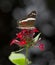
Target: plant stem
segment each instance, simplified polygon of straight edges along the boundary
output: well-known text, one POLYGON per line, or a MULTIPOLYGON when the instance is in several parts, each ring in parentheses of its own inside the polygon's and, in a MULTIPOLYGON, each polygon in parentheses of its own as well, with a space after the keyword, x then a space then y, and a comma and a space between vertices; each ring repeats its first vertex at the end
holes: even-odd
POLYGON ((28 59, 27 61, 28 53, 28 44, 26 47, 26 56, 25 61, 25 65, 28 65, 28 59))

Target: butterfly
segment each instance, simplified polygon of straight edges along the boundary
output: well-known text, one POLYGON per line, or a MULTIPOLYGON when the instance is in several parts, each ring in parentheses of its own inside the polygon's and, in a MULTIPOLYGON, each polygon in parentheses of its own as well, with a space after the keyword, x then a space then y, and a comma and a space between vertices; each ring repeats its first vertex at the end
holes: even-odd
POLYGON ((35 25, 36 17, 36 11, 33 11, 26 16, 26 17, 19 21, 17 21, 18 27, 16 28, 25 29, 31 29, 35 28, 34 23, 35 25))

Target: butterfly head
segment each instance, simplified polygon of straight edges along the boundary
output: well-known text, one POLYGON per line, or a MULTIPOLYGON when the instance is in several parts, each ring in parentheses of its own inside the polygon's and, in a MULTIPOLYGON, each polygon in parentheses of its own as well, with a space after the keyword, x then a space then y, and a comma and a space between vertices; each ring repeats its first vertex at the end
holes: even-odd
POLYGON ((36 11, 32 11, 27 17, 34 17, 35 19, 36 15, 36 11))

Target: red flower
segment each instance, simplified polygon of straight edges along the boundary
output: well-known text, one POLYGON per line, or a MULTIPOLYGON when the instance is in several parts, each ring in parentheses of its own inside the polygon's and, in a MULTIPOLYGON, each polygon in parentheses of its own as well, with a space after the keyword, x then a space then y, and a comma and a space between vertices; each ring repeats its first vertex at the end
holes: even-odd
POLYGON ((27 35, 28 33, 29 35, 29 30, 25 29, 24 30, 23 28, 22 33, 27 35))
POLYGON ((22 33, 25 34, 27 30, 25 28, 24 30, 23 28, 22 33))
POLYGON ((10 45, 15 44, 16 44, 22 47, 26 45, 27 44, 25 40, 19 41, 15 39, 13 39, 10 44, 10 45))
POLYGON ((10 44, 10 45, 14 44, 19 43, 19 41, 15 39, 13 39, 10 44))
POLYGON ((16 38, 18 38, 22 39, 23 35, 21 32, 19 33, 18 33, 16 38))
POLYGON ((14 38, 11 43, 11 44, 15 44, 14 43, 20 46, 24 46, 28 43, 26 42, 28 38, 28 41, 31 41, 32 40, 35 33, 35 32, 39 32, 36 28, 32 30, 25 29, 21 30, 22 31, 18 33, 15 40, 14 38), (18 37, 20 40, 21 41, 16 40, 18 37))
POLYGON ((21 46, 25 46, 27 44, 25 40, 23 40, 19 42, 20 47, 21 46))
POLYGON ((39 46, 40 50, 42 50, 43 52, 44 48, 44 44, 40 44, 39 46))

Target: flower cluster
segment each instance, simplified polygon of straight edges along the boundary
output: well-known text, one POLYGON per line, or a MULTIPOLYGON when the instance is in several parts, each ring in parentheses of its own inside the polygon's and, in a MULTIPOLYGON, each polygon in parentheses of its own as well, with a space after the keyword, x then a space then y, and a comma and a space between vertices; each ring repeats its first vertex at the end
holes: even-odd
POLYGON ((42 51, 44 51, 45 47, 46 46, 42 43, 41 43, 37 46, 33 46, 36 48, 38 48, 42 51))
POLYGON ((21 32, 17 33, 16 38, 12 40, 11 45, 15 43, 16 44, 22 47, 26 45, 32 41, 33 39, 34 34, 37 32, 39 32, 37 28, 31 30, 27 29, 22 29, 21 32), (16 40, 19 39, 21 40, 16 40))

